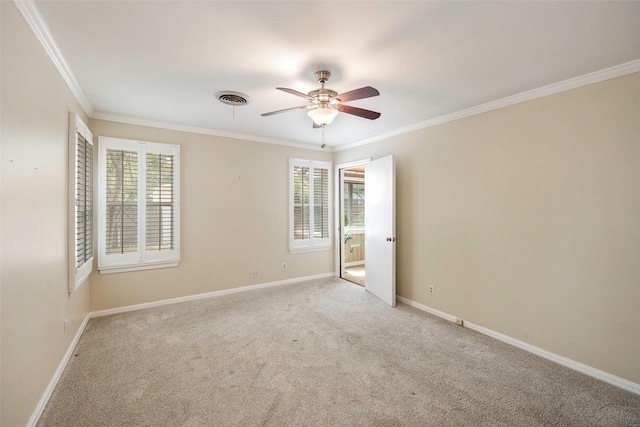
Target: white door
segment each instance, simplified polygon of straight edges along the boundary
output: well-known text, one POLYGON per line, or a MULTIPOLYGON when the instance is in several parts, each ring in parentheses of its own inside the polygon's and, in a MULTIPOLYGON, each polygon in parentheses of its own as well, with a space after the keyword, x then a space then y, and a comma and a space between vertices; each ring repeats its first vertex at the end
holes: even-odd
POLYGON ((366 192, 365 215, 365 239, 366 245, 365 284, 364 288, 391 306, 396 306, 395 261, 395 174, 394 159, 392 155, 365 164, 365 186, 366 192))

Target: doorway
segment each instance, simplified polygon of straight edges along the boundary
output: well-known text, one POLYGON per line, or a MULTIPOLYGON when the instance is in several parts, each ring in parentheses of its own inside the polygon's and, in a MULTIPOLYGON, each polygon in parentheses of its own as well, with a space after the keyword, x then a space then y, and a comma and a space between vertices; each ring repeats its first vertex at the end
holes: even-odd
POLYGON ((337 165, 335 169, 335 216, 337 227, 335 235, 335 276, 358 283, 348 276, 348 272, 360 280, 365 289, 392 307, 396 305, 396 291, 395 268, 396 255, 395 216, 395 161, 392 154, 373 161, 367 159, 337 165), (359 202, 363 207, 362 223, 354 222, 349 214, 345 215, 345 206, 353 209, 359 202), (361 182, 357 178, 363 179, 361 201, 356 195, 354 203, 354 187, 345 189, 345 181, 361 182), (362 260, 347 259, 347 255, 356 251, 360 246, 362 250, 362 260), (349 267, 360 265, 364 267, 360 272, 349 267), (364 256, 365 240, 368 246, 366 260, 364 256), (363 237, 358 236, 360 230, 365 232, 363 237), (351 172, 356 176, 350 177, 351 172), (351 199, 351 206, 347 205, 351 199), (357 261, 356 265, 350 264, 357 261))
POLYGON ((341 244, 340 257, 340 277, 351 282, 364 287, 365 281, 365 170, 363 165, 341 169, 339 174, 340 202, 339 210, 341 223, 340 228, 340 240, 341 244))

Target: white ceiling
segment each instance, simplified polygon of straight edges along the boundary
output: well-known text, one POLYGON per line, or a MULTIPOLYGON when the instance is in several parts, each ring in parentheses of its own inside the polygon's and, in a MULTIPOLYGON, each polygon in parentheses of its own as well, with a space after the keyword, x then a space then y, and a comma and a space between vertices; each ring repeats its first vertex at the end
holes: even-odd
POLYGON ((436 118, 547 85, 640 59, 640 1, 618 2, 438 2, 244 1, 36 1, 35 3, 73 76, 91 107, 90 116, 142 123, 149 123, 268 142, 320 145, 321 130, 313 129, 304 109, 263 118, 259 114, 306 104, 304 99, 276 90, 276 85, 306 92, 318 87, 313 73, 325 68, 334 73, 326 87, 342 92, 369 85, 379 89, 381 96, 353 101, 349 105, 382 112, 381 118, 372 121, 342 113, 325 130, 328 149, 361 143, 409 129, 436 118), (252 103, 235 109, 216 100, 213 94, 223 90, 240 91, 251 97, 252 103))

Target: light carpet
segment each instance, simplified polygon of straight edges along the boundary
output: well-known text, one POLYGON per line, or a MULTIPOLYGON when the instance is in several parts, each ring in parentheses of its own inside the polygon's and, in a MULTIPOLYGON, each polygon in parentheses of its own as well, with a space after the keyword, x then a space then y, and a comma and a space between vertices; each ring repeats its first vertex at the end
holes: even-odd
POLYGON ((91 319, 37 426, 55 426, 640 426, 640 397, 478 333, 401 304, 391 309, 359 286, 333 278, 240 293, 91 319))

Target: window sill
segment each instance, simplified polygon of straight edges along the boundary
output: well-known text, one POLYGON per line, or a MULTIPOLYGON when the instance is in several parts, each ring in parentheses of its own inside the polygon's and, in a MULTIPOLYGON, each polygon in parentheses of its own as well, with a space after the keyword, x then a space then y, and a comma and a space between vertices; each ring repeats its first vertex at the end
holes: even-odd
POLYGON ((298 253, 314 252, 331 250, 330 249, 332 248, 329 246, 323 246, 319 247, 308 247, 290 248, 289 251, 291 254, 298 253))
POLYGON ((345 226, 345 234, 364 234, 365 232, 365 228, 364 226, 360 227, 351 227, 347 226, 346 228, 345 226))
POLYGON ((170 268, 179 266, 179 261, 172 261, 170 262, 154 263, 150 264, 146 264, 124 265, 120 266, 98 267, 100 274, 105 274, 120 273, 138 271, 156 269, 166 268, 170 268))

